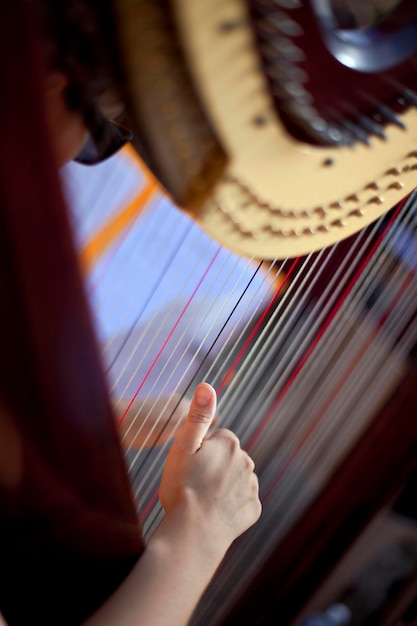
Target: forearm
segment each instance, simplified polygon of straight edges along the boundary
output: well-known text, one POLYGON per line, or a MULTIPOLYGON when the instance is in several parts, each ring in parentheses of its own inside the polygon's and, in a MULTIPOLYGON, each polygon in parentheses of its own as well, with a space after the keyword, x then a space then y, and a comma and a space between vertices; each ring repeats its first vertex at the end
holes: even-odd
POLYGON ((145 624, 149 626, 185 626, 221 560, 224 552, 216 546, 214 550, 210 546, 210 541, 205 541, 198 523, 189 516, 174 512, 168 516, 150 541, 145 552, 125 581, 104 605, 86 622, 85 626, 138 626, 145 624))

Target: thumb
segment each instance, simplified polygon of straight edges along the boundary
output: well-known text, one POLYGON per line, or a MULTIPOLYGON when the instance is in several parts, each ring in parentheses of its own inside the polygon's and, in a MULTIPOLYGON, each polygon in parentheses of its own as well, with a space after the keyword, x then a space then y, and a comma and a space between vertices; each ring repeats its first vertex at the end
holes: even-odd
POLYGON ((197 388, 193 397, 186 421, 180 429, 175 439, 176 443, 189 452, 195 452, 200 448, 212 422, 216 411, 216 394, 214 389, 207 383, 201 383, 197 388))

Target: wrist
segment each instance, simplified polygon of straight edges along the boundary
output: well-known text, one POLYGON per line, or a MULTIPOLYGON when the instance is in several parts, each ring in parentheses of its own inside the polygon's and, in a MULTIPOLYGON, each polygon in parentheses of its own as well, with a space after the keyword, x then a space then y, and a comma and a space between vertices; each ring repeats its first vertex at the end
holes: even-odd
POLYGON ((220 533, 217 525, 208 518, 193 501, 192 497, 184 498, 182 502, 166 513, 162 523, 149 542, 148 547, 154 547, 162 551, 169 550, 172 559, 177 555, 182 563, 185 559, 207 578, 211 578, 220 564, 231 542, 224 533, 220 533))

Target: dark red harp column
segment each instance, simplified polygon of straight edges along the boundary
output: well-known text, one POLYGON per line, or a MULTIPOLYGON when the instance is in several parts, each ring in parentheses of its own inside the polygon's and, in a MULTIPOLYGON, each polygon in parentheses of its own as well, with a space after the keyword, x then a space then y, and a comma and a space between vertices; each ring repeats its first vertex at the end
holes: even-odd
POLYGON ((143 550, 143 543, 117 437, 82 285, 57 173, 54 168, 43 116, 39 56, 24 3, 20 1, 0 3, 0 67, 2 87, 0 101, 0 308, 1 312, 0 417, 0 610, 10 625, 35 623, 68 625, 81 623, 119 584, 143 550))

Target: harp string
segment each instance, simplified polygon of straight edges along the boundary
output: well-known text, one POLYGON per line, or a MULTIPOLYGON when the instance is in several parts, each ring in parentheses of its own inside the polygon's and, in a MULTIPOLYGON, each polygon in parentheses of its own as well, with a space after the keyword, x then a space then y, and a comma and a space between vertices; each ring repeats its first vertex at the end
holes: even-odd
MULTIPOLYGON (((218 332, 211 346, 204 356, 194 375, 192 381, 197 380, 201 369, 217 341, 224 331, 241 301, 254 277, 259 269, 260 265, 259 265, 243 292, 239 297, 232 310, 218 332)), ((137 411, 131 425, 133 427, 135 422, 139 416, 146 421, 153 410, 157 401, 155 399, 146 416, 142 415, 142 411, 141 408, 137 411)), ((217 320, 214 320, 211 328, 209 328, 202 340, 195 354, 197 355, 204 345, 205 340, 214 326, 217 320)), ((161 433, 162 435, 172 416, 172 414, 165 423, 162 424, 161 433)), ((187 374, 187 371, 192 363, 191 361, 184 372, 183 377, 187 374)), ((173 410, 173 412, 177 409, 180 402, 179 400, 173 410)), ((165 414, 166 405, 162 408, 162 413, 165 414)), ((235 327, 239 325, 239 318, 235 323, 235 327)), ((191 383, 186 389, 190 388, 191 383)), ((162 415, 159 421, 162 421, 162 415)), ((226 347, 223 345, 222 350, 226 347)), ((189 343, 190 345, 192 340, 191 339, 189 343)), ((177 388, 180 386, 178 383, 177 388)), ((231 334, 233 334, 233 328, 231 334)), ((161 372, 159 376, 163 373, 161 372)), ((220 310, 219 317, 221 312, 220 310)))
MULTIPOLYGON (((366 395, 363 397, 368 397, 366 395)), ((276 516, 275 519, 276 521, 276 516)))
MULTIPOLYGON (((162 447, 161 452, 152 465, 149 470, 144 476, 141 483, 138 488, 137 495, 140 495, 140 499, 142 500, 147 498, 152 490, 157 488, 155 487, 159 482, 159 475, 155 473, 155 470, 160 469, 160 461, 166 451, 162 447)), ((154 501, 156 497, 155 493, 151 496, 151 500, 154 501)), ((198 373, 197 371, 193 379, 193 381, 198 373)), ((201 348, 203 344, 200 344, 200 348, 201 348)))
MULTIPOLYGON (((294 486, 289 485, 287 492, 287 498, 289 493, 292 499, 296 501, 296 506, 292 516, 283 525, 282 518, 285 513, 285 509, 281 506, 282 502, 271 499, 268 506, 264 506, 264 514, 267 519, 263 522, 264 532, 252 541, 248 543, 245 558, 241 556, 240 561, 244 562, 245 569, 241 570, 243 566, 242 562, 237 562, 233 563, 233 571, 246 571, 247 567, 253 567, 252 572, 247 578, 255 574, 257 567, 261 565, 264 559, 276 545, 279 538, 291 524, 293 517, 298 517, 305 508, 305 497, 310 503, 312 499, 312 495, 305 491, 298 495, 294 490, 294 486), (278 535, 273 533, 278 518, 282 524, 282 532, 278 535), (253 558, 257 559, 258 563, 252 566, 253 558), (256 552, 251 551, 256 544, 256 552), (266 541, 269 545, 264 545, 266 541), (260 550, 263 554, 258 554, 260 550)), ((390 381, 391 370, 395 369, 395 364, 393 367, 389 362, 383 370, 381 375, 373 380, 373 394, 369 393, 363 396, 363 403, 365 411, 375 408, 374 403, 378 398, 380 394, 380 385, 390 381)), ((407 355, 407 350, 414 344, 417 338, 417 334, 415 329, 409 330, 402 346, 403 356, 407 355)), ((229 568, 229 573, 224 575, 224 579, 233 574, 229 568)), ((240 546, 240 551, 244 550, 246 546, 240 546)), ((296 486, 300 486, 299 480, 296 486)))
MULTIPOLYGON (((308 439, 320 420, 320 414, 323 413, 326 403, 330 404, 336 393, 348 378, 349 371, 346 365, 348 353, 344 349, 342 357, 340 351, 341 343, 340 338, 336 345, 335 352, 336 356, 339 355, 339 361, 343 362, 343 372, 337 372, 338 379, 335 375, 336 369, 335 364, 330 361, 329 348, 329 343, 322 342, 320 346, 323 356, 316 354, 314 358, 319 365, 318 370, 323 374, 326 370, 326 366, 334 377, 328 381, 328 387, 332 392, 323 398, 320 395, 320 401, 322 405, 322 410, 317 412, 315 418, 311 418, 308 428, 306 428, 302 436, 300 435, 291 455, 281 471, 284 471, 285 467, 289 466, 294 458, 299 452, 304 442, 308 439)), ((310 408, 302 394, 303 388, 311 390, 313 386, 306 376, 302 381, 298 380, 297 396, 300 396, 300 404, 303 403, 304 409, 309 408, 308 414, 315 416, 312 412, 311 402, 314 398, 314 394, 309 398, 310 408)), ((350 365, 350 369, 357 372, 360 377, 361 373, 359 368, 361 355, 359 354, 354 362, 350 365)), ((335 332, 340 336, 340 326, 334 323, 335 332)), ((287 446, 290 442, 287 434, 286 441, 287 446)), ((349 313, 349 319, 352 319, 353 313, 349 313)), ((330 332, 330 344, 331 346, 332 337, 330 332)), ((333 418, 332 422, 336 423, 336 419, 333 418)), ((353 341, 349 346, 354 344, 353 341)))
MULTIPOLYGON (((302 369, 317 345, 319 345, 322 336, 326 331, 338 309, 342 304, 346 298, 349 291, 357 281, 357 275, 351 281, 350 285, 346 286, 344 293, 334 293, 333 302, 331 299, 327 308, 323 307, 322 302, 319 301, 317 307, 318 309, 322 308, 322 319, 318 318, 316 326, 320 327, 321 322, 324 317, 324 323, 316 335, 314 327, 314 339, 291 374, 286 380, 274 403, 272 405, 267 418, 274 412, 277 405, 281 402, 283 397, 294 383, 298 380, 298 385, 302 393, 302 387, 305 381, 301 382, 299 378, 301 369, 302 369), (336 303, 332 310, 330 307, 335 300, 336 303)), ((262 427, 262 423, 248 444, 250 450, 260 432, 262 427)), ((335 331, 338 335, 340 331, 336 323, 335 327, 335 331)), ((323 360, 322 366, 317 368, 320 372, 325 364, 323 360)), ((342 292, 343 283, 338 286, 342 292)), ((346 273, 346 278, 350 275, 346 273)), ((300 334, 303 333, 301 328, 300 334)), ((313 310, 312 315, 315 315, 313 310)), ((316 354, 316 361, 318 360, 316 354)))
MULTIPOLYGON (((323 253, 320 253, 306 273, 298 285, 294 280, 281 299, 271 317, 255 343, 236 378, 236 384, 228 389, 229 396, 225 411, 226 415, 230 416, 229 426, 233 428, 239 428, 241 435, 245 436, 245 425, 250 424, 251 420, 249 415, 238 420, 243 405, 256 391, 257 386, 263 383, 264 378, 268 376, 268 369, 270 368, 269 355, 273 353, 285 339, 288 329, 292 327, 298 307, 303 306, 303 299, 320 273, 318 271, 314 277, 314 271, 323 253), (289 305, 292 301, 297 302, 294 310, 289 305)), ((305 260, 302 269, 309 266, 310 257, 305 260)), ((263 387, 261 396, 267 387, 263 387)), ((255 411, 255 415, 259 414, 255 411)))
MULTIPOLYGON (((113 289, 114 276, 109 275, 107 289, 113 296, 111 303, 110 315, 114 315, 122 329, 126 329, 120 346, 113 348, 120 337, 117 331, 111 334, 105 346, 108 363, 108 373, 110 372, 128 340, 147 311, 171 264, 181 248, 191 235, 194 225, 189 221, 176 233, 172 234, 167 224, 162 223, 159 227, 155 220, 146 223, 143 231, 135 226, 124 239, 121 249, 123 253, 116 267, 123 266, 122 273, 118 275, 117 290, 113 289), (163 263, 158 262, 158 250, 151 248, 148 254, 148 262, 152 270, 152 281, 148 289, 146 286, 146 277, 138 276, 135 260, 135 253, 141 246, 145 247, 148 241, 157 241, 159 236, 163 243, 166 239, 171 238, 170 254, 165 258, 163 263), (126 294, 130 298, 126 303, 126 294)), ((149 209, 159 209, 164 200, 159 197, 159 202, 149 209)), ((186 282, 187 274, 183 277, 183 287, 186 282)), ((117 386, 117 377, 113 382, 113 387, 117 386)), ((140 224, 144 221, 139 218, 140 224)))
MULTIPOLYGON (((227 351, 232 341, 232 334, 230 334, 224 342, 217 357, 215 358, 206 375, 207 380, 210 379, 213 369, 217 369, 215 378, 219 378, 223 376, 223 387, 227 384, 234 372, 234 367, 231 367, 226 374, 224 372, 227 368, 228 362, 227 351)), ((257 316, 262 306, 262 299, 258 299, 256 306, 246 322, 242 327, 239 333, 236 333, 236 346, 245 341, 245 337, 254 322, 258 326, 259 322, 256 322, 257 316)), ((274 294, 261 316, 262 318, 267 310, 268 311, 276 298, 276 294, 274 294)), ((267 281, 268 277, 273 271, 276 261, 273 261, 265 276, 265 281, 267 281)), ((235 322, 235 331, 240 325, 242 315, 235 322)), ((277 269, 275 276, 275 281, 281 274, 281 269, 277 269)), ((216 338, 218 340, 226 327, 225 324, 216 338)), ((262 265, 262 261, 256 270, 257 273, 262 265)), ((235 306, 238 306, 240 299, 244 294, 242 294, 235 306)), ((255 272, 248 284, 249 285, 256 273, 255 272)), ((221 394, 221 390, 217 389, 217 394, 221 394)), ((281 287, 276 290, 280 291, 281 287)), ((283 269, 284 262, 281 267, 283 269)))
POLYGON ((152 362, 150 367, 143 378, 141 383, 136 390, 130 403, 122 419, 124 418, 131 405, 138 395, 149 376, 159 359, 162 353, 166 348, 175 331, 188 310, 202 283, 213 266, 214 263, 217 258, 221 248, 219 247, 207 267, 197 284, 193 292, 185 305, 176 321, 170 330, 157 354, 152 362))
MULTIPOLYGON (((303 353, 311 338, 315 336, 316 331, 320 323, 320 319, 314 323, 316 311, 320 310, 321 303, 319 302, 306 318, 295 339, 292 336, 296 327, 298 317, 311 293, 325 271, 336 249, 336 245, 329 251, 322 251, 313 262, 310 268, 306 273, 304 279, 299 283, 294 291, 288 290, 274 314, 254 347, 255 358, 248 360, 248 369, 243 384, 247 384, 251 378, 255 378, 255 370, 259 369, 259 364, 263 361, 269 366, 268 355, 276 354, 280 348, 280 344, 284 344, 284 351, 281 356, 279 364, 270 380, 265 386, 259 398, 261 405, 257 404, 253 407, 257 414, 264 415, 277 395, 277 386, 281 385, 297 361, 303 353), (286 299, 288 295, 292 296, 287 303, 286 299), (303 337, 301 342, 297 337, 303 337), (294 346, 298 343, 297 347, 294 351, 294 346)), ((324 296, 331 290, 343 268, 341 266, 327 287, 324 296)), ((301 268, 304 272, 310 260, 309 256, 301 268)), ((242 437, 247 436, 243 431, 242 437)), ((325 311, 321 311, 323 318, 325 311)), ((295 281, 291 287, 295 287, 295 281)))
MULTIPOLYGON (((133 349, 129 347, 124 351, 123 358, 124 363, 113 383, 111 389, 114 393, 123 377, 127 373, 127 368, 140 351, 140 348, 144 342, 147 346, 142 352, 141 358, 137 359, 135 368, 128 379, 124 384, 120 392, 122 396, 126 394, 135 377, 137 376, 144 364, 146 357, 152 353, 152 349, 157 345, 158 340, 164 341, 164 335, 167 331, 172 333, 173 326, 176 328, 184 315, 184 305, 178 315, 176 312, 176 303, 174 300, 162 316, 158 331, 151 331, 153 320, 151 315, 134 343, 133 349), (173 316, 175 319, 171 325, 169 319, 173 316)), ((187 292, 187 287, 191 287, 192 292, 196 289, 196 285, 193 282, 194 273, 193 268, 182 268, 181 273, 183 276, 182 282, 178 285, 178 293, 187 292)), ((202 255, 210 254, 211 258, 208 265, 211 267, 218 255, 220 249, 216 248, 214 255, 210 252, 210 245, 208 241, 205 248, 202 248, 202 255)), ((137 326, 133 324, 129 333, 130 337, 137 326)), ((200 283, 197 280, 197 289, 201 287, 202 281, 199 276, 200 283)), ((189 299, 185 306, 189 308, 192 300, 189 299)), ((142 388, 145 381, 142 379, 140 385, 142 388)), ((181 245, 177 247, 177 252, 181 249, 181 245)), ((205 271, 207 276, 208 267, 206 267, 205 271)), ((160 349, 159 356, 163 353, 160 349)), ((189 232, 193 232, 193 227, 189 232)))
MULTIPOLYGON (((131 322, 130 327, 123 341, 121 342, 108 364, 107 370, 107 374, 109 374, 131 337, 140 322, 141 319, 149 304, 154 296, 160 282, 168 270, 175 257, 178 253, 181 243, 179 239, 176 246, 172 251, 171 255, 167 257, 164 263, 158 264, 159 272, 152 289, 147 295, 146 299, 141 300, 141 305, 133 321, 131 322)), ((115 338, 115 334, 106 347, 110 351, 115 338)), ((191 228, 191 224, 188 226, 191 228)))
MULTIPOLYGON (((156 494, 154 494, 152 498, 152 501, 157 501, 156 494)), ((156 481, 157 483, 159 479, 154 479, 154 484, 156 481)), ((143 496, 143 494, 140 495, 143 496)), ((288 291, 287 294, 288 296, 288 291)))
MULTIPOLYGON (((159 476, 155 475, 153 471, 154 468, 152 468, 151 476, 148 476, 149 480, 144 480, 143 482, 148 488, 148 492, 151 487, 152 487, 156 489, 156 485, 159 481, 159 476)), ((157 495, 156 490, 151 498, 151 502, 153 502, 157 499, 156 496, 157 495)), ((144 495, 145 494, 141 493, 141 500, 143 499, 144 495)))
MULTIPOLYGON (((195 329, 194 333, 190 333, 190 326, 188 325, 177 339, 176 344, 170 348, 170 354, 169 358, 159 372, 145 400, 152 399, 152 392, 164 375, 165 371, 168 370, 167 374, 164 378, 165 382, 165 387, 163 386, 160 393, 163 395, 165 388, 169 383, 173 373, 169 374, 169 368, 172 364, 171 361, 175 360, 177 355, 184 346, 183 342, 186 337, 188 342, 184 349, 185 353, 191 347, 199 332, 204 326, 207 321, 210 311, 202 312, 200 319, 201 323, 199 327, 195 329)), ((212 332, 221 316, 229 300, 233 300, 231 293, 229 297, 218 312, 218 317, 212 320, 199 345, 194 353, 194 359, 196 359, 203 346, 205 345, 207 338, 212 332)), ((147 421, 156 405, 156 398, 149 408, 146 416, 139 407, 130 424, 133 429, 140 416, 142 425, 147 421)), ((180 386, 182 381, 186 376, 193 364, 193 358, 186 365, 180 380, 177 384, 177 390, 180 386)), ((146 446, 145 442, 137 451, 135 458, 130 467, 132 469, 136 461, 146 446)), ((213 284, 217 284, 223 268, 220 268, 213 280, 213 284)), ((172 414, 162 426, 161 433, 168 423, 172 416, 172 414)), ((155 424, 155 429, 163 420, 162 415, 155 424)), ((224 324, 226 326, 233 313, 233 310, 224 324)), ((209 350, 211 350, 216 341, 215 339, 209 350)), ((163 413, 167 406, 167 403, 163 409, 163 413)))
MULTIPOLYGON (((233 349, 230 345, 231 341, 231 337, 226 337, 219 354, 212 364, 207 372, 206 377, 217 390, 217 394, 221 395, 224 388, 227 387, 235 372, 237 363, 246 352, 251 342, 246 337, 249 332, 251 337, 254 335, 254 330, 258 328, 276 300, 279 294, 284 287, 286 280, 284 279, 280 284, 270 299, 266 306, 262 309, 262 301, 259 299, 256 307, 252 314, 237 336, 236 343, 237 347, 243 344, 244 347, 240 350, 239 354, 234 360, 233 364, 230 367, 230 359, 227 351, 230 347, 230 354, 234 354, 233 349), (219 380, 223 380, 220 384, 217 389, 217 384, 219 380), (259 317, 256 316, 259 311, 259 317)), ((274 272, 276 278, 271 282, 276 282, 285 272, 285 266, 288 260, 283 261, 277 269, 277 260, 274 260, 271 265, 266 276, 274 272)))
MULTIPOLYGON (((411 291, 409 298, 409 299, 412 303, 413 298, 413 294, 411 291)), ((358 376, 361 376, 361 373, 360 370, 358 376)), ((332 386, 330 385, 329 385, 330 387, 332 386)), ((398 318, 398 315, 397 316, 398 318)))
MULTIPOLYGON (((164 223, 159 228, 155 222, 144 219, 148 213, 152 213, 162 200, 160 194, 155 194, 138 217, 136 222, 132 221, 129 226, 116 240, 104 259, 105 263, 101 262, 98 268, 102 270, 94 285, 97 290, 99 284, 102 292, 111 292, 113 296, 107 306, 107 317, 118 319, 118 325, 122 328, 127 328, 127 336, 138 322, 151 301, 158 282, 162 280, 173 257, 181 244, 181 237, 178 236, 170 256, 159 265, 157 251, 152 248, 148 251, 149 264, 153 267, 157 268, 158 274, 157 278, 148 290, 144 288, 138 311, 137 306, 133 308, 135 317, 132 322, 129 318, 129 311, 132 307, 137 295, 138 289, 143 282, 142 278, 137 276, 135 270, 135 263, 129 261, 135 254, 136 250, 146 246, 146 242, 155 240, 160 236, 164 237, 164 223), (137 223, 140 219, 141 229, 137 229, 137 223), (126 303, 127 294, 130 300, 126 303), (119 272, 122 265, 123 271, 119 272)), ((112 332, 106 339, 103 346, 103 353, 105 357, 110 352, 117 338, 117 332, 112 332)), ((192 227, 192 223, 188 223, 185 228, 181 230, 182 237, 187 238, 187 233, 192 227)), ((113 366, 111 359, 107 366, 108 370, 113 366)), ((112 355, 113 360, 118 357, 112 355)))
MULTIPOLYGON (((155 495, 154 493, 154 497, 152 499, 153 501, 156 500, 155 495)), ((146 479, 148 479, 148 476, 146 476, 146 479)))
POLYGON ((227 382, 235 371, 238 364, 242 359, 245 354, 247 354, 248 349, 252 342, 258 330, 271 309, 281 294, 281 292, 285 287, 295 269, 299 259, 296 259, 291 266, 279 288, 271 299, 268 305, 264 310, 258 321, 254 327, 245 343, 218 387, 217 392, 219 394, 221 393, 227 382))
MULTIPOLYGON (((314 299, 314 290, 326 276, 326 271, 338 250, 337 246, 301 261, 254 333, 253 328, 262 316, 261 299, 245 326, 239 328, 238 350, 231 350, 228 336, 209 367, 209 378, 220 391, 219 411, 224 418, 224 425, 231 424, 255 457, 261 480, 264 513, 259 524, 244 539, 220 572, 215 590, 206 602, 206 611, 212 615, 223 584, 239 571, 239 583, 232 592, 237 594, 290 526, 325 483, 330 473, 368 422, 369 416, 381 400, 381 386, 388 389, 416 340, 415 324, 411 323, 415 310, 416 283, 414 273, 416 261, 415 246, 407 261, 413 268, 404 275, 404 261, 398 262, 393 272, 388 269, 396 256, 403 229, 415 229, 414 209, 415 196, 387 227, 378 224, 360 234, 333 273, 319 298, 314 299), (368 309, 364 305, 382 285, 383 291, 368 309), (294 377, 294 372, 303 358, 305 362, 294 377), (273 358, 279 357, 278 367, 273 358)), ((154 481, 143 508, 147 533, 152 534, 162 516, 155 491, 159 476, 153 471, 146 475, 154 481)), ((152 455, 153 469, 161 466, 168 444, 164 444, 152 455)), ((272 264, 278 274, 288 274, 288 262, 272 264)), ((175 388, 182 394, 193 384, 181 379, 175 388)), ((123 348, 115 361, 119 362, 128 351, 123 348)), ((198 350, 206 350, 207 334, 198 350)), ((224 327, 227 334, 231 327, 229 319, 224 327)), ((139 473, 148 472, 145 462, 139 473)), ((137 321, 128 328, 132 334, 137 321)), ((149 454, 143 450, 140 456, 149 454)))
MULTIPOLYGON (((227 349, 227 345, 231 340, 235 330, 239 327, 243 313, 241 317, 236 319, 230 333, 228 335, 227 339, 223 342, 216 360, 220 360, 227 349)), ((234 308, 220 330, 217 334, 212 347, 217 341, 228 324, 232 316, 253 279, 252 277, 234 305, 234 308)), ((193 383, 201 379, 200 374, 200 370, 204 364, 205 359, 207 358, 212 348, 210 348, 206 353, 193 377, 191 382, 187 387, 186 391, 189 390, 193 383)), ((245 331, 245 328, 249 326, 256 315, 257 310, 261 305, 261 300, 258 301, 257 307, 251 314, 244 328, 240 332, 237 341, 240 341, 245 331)), ((198 352, 203 347, 204 339, 197 351, 198 352)), ((260 270, 261 264, 260 264, 255 272, 253 276, 260 270)), ((157 493, 153 494, 152 501, 155 501, 157 493)), ((272 266, 268 271, 265 279, 265 281, 272 268, 272 266)), ((146 480, 142 481, 146 484, 146 480)))
MULTIPOLYGON (((228 398, 223 398, 224 402, 225 414, 230 416, 230 426, 234 428, 237 416, 236 404, 241 396, 239 392, 248 389, 248 394, 252 392, 270 365, 268 355, 279 346, 279 342, 283 341, 290 332, 298 307, 302 305, 302 293, 304 289, 308 292, 309 288, 308 282, 321 257, 321 253, 298 285, 296 279, 291 283, 281 299, 271 317, 257 339, 253 344, 236 378, 236 384, 228 390, 228 398), (297 296, 301 296, 293 311, 290 303, 296 302, 297 296)), ((311 257, 310 255, 301 266, 301 271, 307 268, 311 257)), ((320 275, 318 271, 316 278, 320 275)))
MULTIPOLYGON (((177 344, 171 349, 172 353, 172 358, 174 358, 175 353, 182 340, 189 329, 187 326, 183 331, 181 335, 177 340, 177 344)), ((212 279, 212 284, 216 284, 220 278, 220 274, 224 272, 224 268, 220 266, 217 271, 217 275, 212 279)), ((206 311, 205 316, 202 310, 201 323, 201 327, 203 327, 210 312, 211 311, 206 311)), ((214 326, 217 320, 215 318, 212 323, 212 327, 214 326)), ((234 268, 230 269, 229 267, 229 275, 232 273, 234 268)), ((243 270, 242 276, 238 280, 238 284, 241 280, 245 270, 243 270)), ((194 337, 190 337, 189 344, 192 342, 194 337)), ((223 308, 225 308, 228 302, 224 302, 223 308)), ((162 372, 159 372, 158 379, 161 377, 162 372)), ((175 327, 178 323, 178 318, 174 325, 175 327)), ((226 276, 225 281, 227 282, 229 276, 226 276)), ((191 301, 194 296, 193 294, 189 301, 191 301)), ((210 327, 206 334, 210 333, 210 327)), ((198 330, 193 334, 196 335, 198 330)), ((168 334, 172 335, 172 331, 168 334)), ((201 282, 204 278, 204 275, 201 280, 201 282)), ((232 299, 230 295, 229 300, 232 299)), ((154 384, 155 384, 159 381, 157 380, 154 384)), ((221 313, 220 310, 219 317, 221 313)), ((163 368, 166 369, 166 367, 163 368)))
MULTIPOLYGON (((226 606, 239 596, 248 580, 254 575, 261 564, 289 527, 305 508, 307 502, 313 501, 314 493, 302 487, 312 481, 312 476, 307 472, 307 468, 298 465, 293 468, 292 480, 288 484, 288 489, 277 498, 277 494, 271 486, 260 523, 249 534, 249 540, 240 542, 218 577, 216 583, 216 589, 211 591, 198 610, 202 617, 200 623, 204 623, 204 616, 210 614, 211 618, 217 613, 219 602, 226 606), (232 578, 239 582, 231 588, 225 583, 232 578), (285 512, 291 499, 293 511, 290 516, 285 512), (229 591, 226 595, 222 591, 225 585, 229 591), (281 527, 277 533, 277 525, 281 527)), ((338 424, 335 433, 344 444, 347 429, 349 437, 353 421, 361 429, 364 414, 374 411, 381 398, 381 385, 390 385, 392 375, 397 373, 398 363, 407 357, 410 349, 417 340, 417 326, 410 324, 394 348, 395 358, 387 359, 384 353, 380 362, 380 368, 374 374, 367 393, 356 393, 356 404, 349 403, 350 419, 338 424)), ((397 327, 398 321, 403 321, 397 331, 397 336, 402 333, 405 326, 415 314, 415 303, 416 287, 415 283, 412 291, 408 291, 409 275, 394 295, 394 300, 406 293, 405 300, 400 312, 395 313, 392 299, 386 307, 392 309, 391 328, 387 328, 384 323, 381 327, 389 331, 397 327)), ((385 271, 387 256, 392 253, 398 236, 391 237, 391 241, 384 242, 386 249, 380 260, 380 274, 385 271)), ((325 449, 340 452, 340 446, 327 445, 325 449)), ((394 274, 387 287, 392 287, 398 278, 398 274, 394 274)), ((409 261, 411 265, 416 262, 415 249, 409 261)), ((415 221, 414 217, 408 224, 415 228, 415 221)), ((261 484, 267 477, 267 472, 263 472, 261 484)), ((357 381, 350 381, 354 389, 357 381)), ((381 306, 382 317, 386 314, 381 306)), ((351 393, 352 389, 347 388, 347 392, 351 393)), ((325 476, 329 475, 326 469, 325 476)), ((322 444, 320 437, 318 441, 322 444)))

